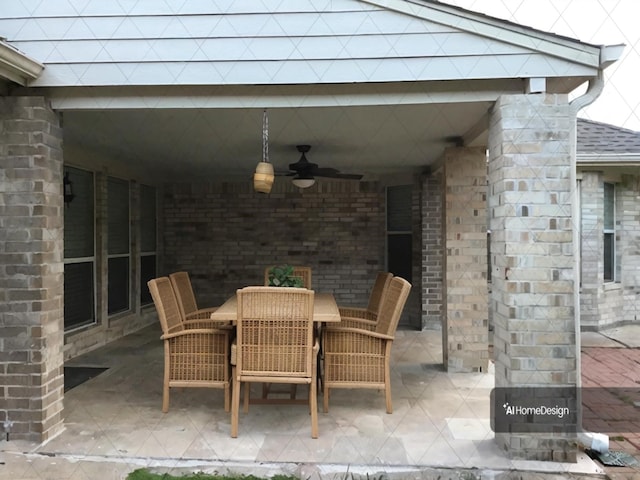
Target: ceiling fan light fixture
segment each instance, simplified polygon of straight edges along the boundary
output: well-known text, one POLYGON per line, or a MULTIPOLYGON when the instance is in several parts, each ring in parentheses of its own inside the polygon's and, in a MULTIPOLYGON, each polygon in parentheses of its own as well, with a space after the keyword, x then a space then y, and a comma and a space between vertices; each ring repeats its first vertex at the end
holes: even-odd
POLYGON ((297 176, 292 179, 292 181, 293 185, 297 187, 302 189, 312 187, 315 183, 315 179, 312 177, 303 177, 297 176))

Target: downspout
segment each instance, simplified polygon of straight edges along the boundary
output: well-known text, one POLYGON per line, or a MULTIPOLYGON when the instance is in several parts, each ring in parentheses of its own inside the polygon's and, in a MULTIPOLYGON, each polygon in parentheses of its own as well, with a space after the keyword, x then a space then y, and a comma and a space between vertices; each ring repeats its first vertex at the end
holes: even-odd
POLYGON ((604 88, 604 69, 619 59, 625 45, 610 46, 600 46, 600 59, 597 76, 589 80, 587 91, 570 102, 574 121, 574 127, 571 131, 571 166, 570 179, 572 187, 571 194, 573 227, 573 248, 575 280, 574 291, 574 304, 576 359, 576 384, 578 413, 577 418, 578 439, 589 448, 603 452, 608 451, 609 443, 608 436, 596 433, 584 432, 582 428, 581 361, 580 362, 581 342, 580 288, 581 280, 581 260, 580 256, 581 232, 576 226, 581 224, 581 216, 577 196, 577 173, 576 169, 577 159, 577 116, 580 110, 593 103, 601 94, 604 88))

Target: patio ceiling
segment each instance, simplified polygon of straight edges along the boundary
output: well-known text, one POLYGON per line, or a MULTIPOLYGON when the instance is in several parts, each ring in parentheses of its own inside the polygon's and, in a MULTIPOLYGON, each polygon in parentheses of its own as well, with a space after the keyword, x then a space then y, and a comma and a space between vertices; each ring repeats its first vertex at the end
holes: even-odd
MULTIPOLYGON (((269 125, 269 156, 276 169, 286 171, 289 164, 299 160, 295 145, 308 144, 313 146, 307 158, 323 167, 334 167, 345 173, 365 174, 364 180, 375 179, 383 175, 421 171, 437 162, 446 147, 454 145, 456 138, 465 136, 482 124, 491 103, 487 100, 463 103, 437 104, 397 104, 370 106, 285 107, 268 109, 269 125)), ((262 153, 262 108, 169 108, 165 109, 134 109, 68 110, 64 112, 64 135, 65 149, 98 153, 100 157, 121 160, 124 168, 141 173, 156 180, 205 178, 219 180, 251 176, 262 153)), ((68 155, 65 160, 69 163, 84 156, 68 155)))

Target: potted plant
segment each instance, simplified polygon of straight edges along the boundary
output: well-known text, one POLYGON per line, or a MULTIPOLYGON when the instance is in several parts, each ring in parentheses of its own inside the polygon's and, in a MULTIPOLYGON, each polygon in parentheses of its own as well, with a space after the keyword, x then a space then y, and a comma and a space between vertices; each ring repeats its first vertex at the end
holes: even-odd
POLYGON ((269 271, 269 286, 288 287, 296 287, 300 288, 303 287, 303 281, 301 277, 294 275, 294 267, 290 265, 280 265, 272 267, 269 271))

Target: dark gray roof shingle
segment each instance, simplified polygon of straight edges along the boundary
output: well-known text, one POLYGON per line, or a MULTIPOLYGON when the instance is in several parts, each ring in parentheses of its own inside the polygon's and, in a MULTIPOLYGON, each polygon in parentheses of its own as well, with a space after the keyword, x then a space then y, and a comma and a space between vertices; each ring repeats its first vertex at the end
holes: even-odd
POLYGON ((638 132, 609 124, 578 118, 577 121, 577 154, 599 154, 604 155, 627 154, 640 154, 640 132, 638 132))

